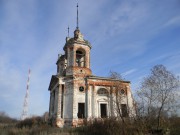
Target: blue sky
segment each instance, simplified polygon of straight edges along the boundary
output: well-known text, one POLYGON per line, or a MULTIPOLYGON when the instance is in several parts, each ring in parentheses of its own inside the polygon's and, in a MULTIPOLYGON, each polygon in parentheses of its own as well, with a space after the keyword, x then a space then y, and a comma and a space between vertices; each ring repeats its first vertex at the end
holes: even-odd
MULTIPOLYGON (((91 57, 91 68, 94 74, 100 76, 108 76, 110 70, 121 73, 125 79, 131 81, 132 91, 135 92, 138 88, 139 84, 143 78, 148 75, 151 68, 157 64, 162 64, 175 74, 180 76, 180 1, 178 0, 97 0, 79 0, 79 27, 85 38, 92 44, 91 57)), ((76 26, 76 5, 77 1, 67 0, 0 0, 0 88, 0 111, 4 111, 12 117, 19 118, 22 112, 22 108, 26 89, 26 85, 29 67, 32 71, 30 80, 29 115, 42 115, 49 107, 49 94, 48 87, 52 74, 56 74, 56 61, 59 53, 63 53, 63 48, 67 34, 67 27, 70 26, 70 36, 72 36, 76 26)))

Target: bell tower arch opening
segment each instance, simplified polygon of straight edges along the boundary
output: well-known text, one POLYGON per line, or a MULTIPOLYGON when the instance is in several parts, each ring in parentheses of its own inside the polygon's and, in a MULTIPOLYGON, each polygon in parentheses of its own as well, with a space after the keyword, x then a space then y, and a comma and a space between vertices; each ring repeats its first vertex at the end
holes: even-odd
POLYGON ((81 67, 85 67, 86 66, 85 63, 85 55, 86 55, 84 50, 80 49, 79 48, 76 52, 76 66, 81 67))

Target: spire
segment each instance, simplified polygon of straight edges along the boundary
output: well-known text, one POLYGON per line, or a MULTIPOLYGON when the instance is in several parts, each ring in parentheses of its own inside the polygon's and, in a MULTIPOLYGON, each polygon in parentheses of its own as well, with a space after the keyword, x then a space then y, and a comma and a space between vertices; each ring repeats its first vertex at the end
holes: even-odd
POLYGON ((76 29, 80 29, 79 28, 78 24, 79 26, 78 22, 79 24, 78 20, 79 22, 78 17, 78 2, 77 5, 77 25, 76 29))
POLYGON ((78 2, 77 4, 77 24, 76 28, 74 32, 74 39, 77 40, 84 40, 83 37, 83 36, 80 31, 79 29, 79 25, 78 14, 78 2))
POLYGON ((69 36, 69 25, 68 27, 68 38, 69 36))
POLYGON ((68 34, 66 38, 66 42, 68 42, 69 38, 70 40, 69 33, 69 24, 67 30, 68 28, 68 34))

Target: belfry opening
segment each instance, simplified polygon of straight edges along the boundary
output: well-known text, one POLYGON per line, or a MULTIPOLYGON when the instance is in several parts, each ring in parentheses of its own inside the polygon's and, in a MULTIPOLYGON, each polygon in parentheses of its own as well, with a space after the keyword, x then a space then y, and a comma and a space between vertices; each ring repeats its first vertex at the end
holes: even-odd
POLYGON ((79 67, 85 67, 85 52, 82 50, 77 50, 76 53, 76 65, 79 67))

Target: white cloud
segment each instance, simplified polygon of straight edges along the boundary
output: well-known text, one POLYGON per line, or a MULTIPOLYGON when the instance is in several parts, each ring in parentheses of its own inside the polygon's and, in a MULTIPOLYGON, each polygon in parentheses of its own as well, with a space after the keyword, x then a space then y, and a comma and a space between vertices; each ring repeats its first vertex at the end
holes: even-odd
POLYGON ((123 77, 131 74, 135 72, 136 72, 137 69, 131 69, 123 73, 122 74, 123 77))
POLYGON ((167 21, 162 27, 166 27, 175 26, 179 26, 180 24, 180 16, 176 16, 172 18, 167 21))

